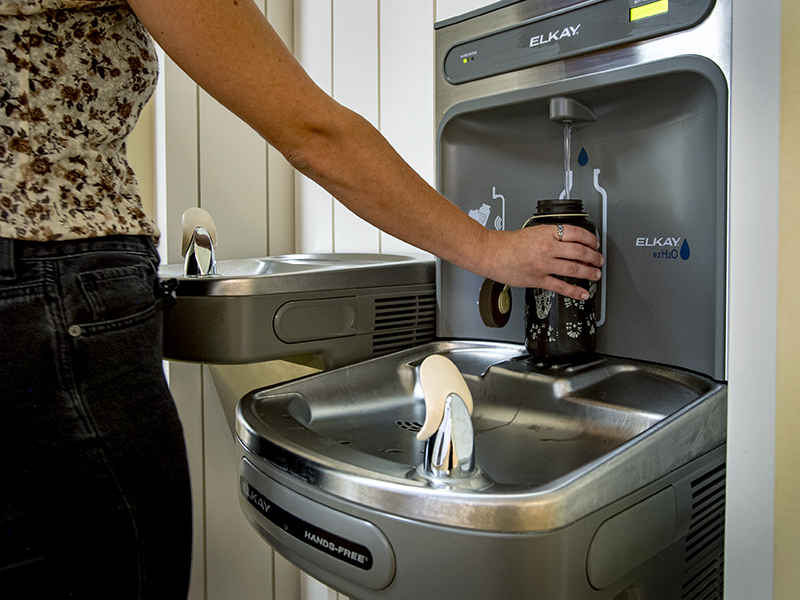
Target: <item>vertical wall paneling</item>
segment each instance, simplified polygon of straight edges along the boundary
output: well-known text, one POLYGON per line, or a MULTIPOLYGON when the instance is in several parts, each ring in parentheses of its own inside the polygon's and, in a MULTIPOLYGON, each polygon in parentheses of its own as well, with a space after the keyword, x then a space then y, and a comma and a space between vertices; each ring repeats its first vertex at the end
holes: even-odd
POLYGON ((301 571, 281 555, 277 552, 273 552, 273 570, 274 592, 274 600, 296 600, 301 598, 301 571))
MULTIPOLYGON (((270 146, 267 157, 268 173, 267 189, 268 205, 268 255, 286 254, 295 252, 295 236, 294 169, 279 152, 270 146)), ((294 0, 266 0, 266 13, 270 22, 289 49, 293 51, 294 41, 294 0)))
MULTIPOLYGON (((434 0, 418 0, 412 3, 401 0, 381 0, 379 32, 380 48, 379 80, 380 98, 380 128, 382 133, 405 160, 430 184, 434 186, 435 142, 434 119, 434 34, 432 24, 434 16, 434 0)), ((387 253, 416 252, 416 248, 387 234, 381 233, 381 251, 387 253)))
POLYGON ((200 122, 200 206, 211 214, 218 231, 218 241, 216 252, 218 260, 265 256, 267 252, 267 238, 266 143, 253 130, 201 89, 199 100, 200 122))
POLYGON ((308 575, 304 574, 301 583, 301 600, 347 600, 344 597, 308 575))
POLYGON ((171 390, 183 427, 191 478, 193 521, 193 544, 192 567, 188 600, 206 600, 205 589, 205 478, 203 446, 202 378, 200 365, 184 363, 169 363, 169 380, 171 390))
MULTIPOLYGON (((295 28, 294 43, 295 56, 318 86, 326 92, 331 94, 332 84, 332 63, 331 59, 332 39, 332 0, 295 0, 294 5, 295 28)), ((295 244, 297 252, 330 252, 333 248, 333 199, 326 191, 298 172, 295 177, 295 222, 296 234, 295 244)))
POLYGON ((316 368, 284 361, 269 361, 261 363, 241 365, 210 365, 203 368, 205 386, 203 399, 205 455, 206 503, 207 588, 208 598, 216 600, 298 600, 299 574, 297 568, 283 560, 276 560, 273 550, 248 523, 239 505, 238 494, 238 473, 241 451, 235 436, 235 411, 239 400, 251 390, 317 372, 316 368))
POLYGON ((199 201, 197 85, 170 59, 164 59, 163 68, 165 134, 163 165, 164 181, 157 183, 157 189, 162 189, 166 196, 166 222, 159 222, 160 229, 167 234, 166 260, 170 263, 182 262, 181 249, 181 216, 186 209, 197 206, 199 201))
POLYGON ((206 517, 205 523, 206 543, 207 599, 212 600, 272 600, 272 549, 247 522, 238 503, 238 469, 241 453, 233 431, 235 420, 235 408, 239 398, 249 390, 226 378, 223 367, 203 366, 204 387, 203 402, 204 447, 206 517))
MULTIPOLYGON (((340 103, 353 110, 372 123, 376 128, 380 127, 378 72, 378 3, 374 0, 333 0, 333 96, 340 103)), ((334 251, 339 252, 380 252, 379 231, 338 202, 334 202, 334 251)))
MULTIPOLYGON (((218 259, 267 256, 267 146, 264 140, 247 125, 202 90, 199 98, 200 128, 200 206, 211 214, 217 228, 219 240, 216 250, 218 259)), ((255 3, 264 11, 264 0, 259 0, 255 3)))

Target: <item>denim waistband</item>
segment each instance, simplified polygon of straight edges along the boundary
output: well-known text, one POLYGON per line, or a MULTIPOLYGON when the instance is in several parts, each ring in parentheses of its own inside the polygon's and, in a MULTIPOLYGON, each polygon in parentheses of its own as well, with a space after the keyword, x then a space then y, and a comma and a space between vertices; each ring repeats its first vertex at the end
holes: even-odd
POLYGON ((60 258, 95 252, 128 252, 148 254, 153 257, 157 265, 158 255, 153 240, 148 236, 137 236, 122 235, 49 242, 40 242, 0 238, 0 280, 12 280, 16 277, 15 270, 16 261, 23 260, 55 258, 60 258))

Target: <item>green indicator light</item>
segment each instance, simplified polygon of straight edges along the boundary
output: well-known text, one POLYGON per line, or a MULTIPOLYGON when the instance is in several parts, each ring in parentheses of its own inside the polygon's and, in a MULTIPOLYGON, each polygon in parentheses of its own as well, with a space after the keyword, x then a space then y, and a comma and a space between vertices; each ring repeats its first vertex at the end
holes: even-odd
POLYGON ((464 58, 463 61, 464 65, 465 64, 467 63, 469 59, 468 58, 464 58))
POLYGON ((630 22, 638 21, 638 20, 658 15, 667 13, 669 9, 668 6, 668 0, 657 0, 659 1, 653 2, 630 9, 630 22))

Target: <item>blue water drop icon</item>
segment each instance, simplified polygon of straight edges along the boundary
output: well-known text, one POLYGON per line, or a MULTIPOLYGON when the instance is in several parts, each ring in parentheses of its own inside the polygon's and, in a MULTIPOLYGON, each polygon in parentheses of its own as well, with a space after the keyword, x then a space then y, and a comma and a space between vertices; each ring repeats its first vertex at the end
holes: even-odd
POLYGON ((680 252, 680 256, 684 261, 689 259, 691 252, 688 242, 685 238, 681 246, 680 252))
POLYGON ((582 147, 578 157, 578 164, 581 166, 585 166, 588 162, 588 155, 586 151, 585 147, 582 147))

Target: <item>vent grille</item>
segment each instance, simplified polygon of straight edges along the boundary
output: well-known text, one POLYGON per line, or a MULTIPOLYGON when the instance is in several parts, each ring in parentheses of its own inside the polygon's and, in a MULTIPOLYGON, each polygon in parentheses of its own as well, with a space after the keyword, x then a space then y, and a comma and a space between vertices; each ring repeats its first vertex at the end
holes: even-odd
POLYGON ((724 557, 721 552, 714 560, 699 571, 685 582, 682 588, 682 600, 722 600, 723 596, 724 562, 724 557))
POLYGON ((375 299, 375 321, 373 339, 373 354, 377 356, 412 347, 433 341, 436 333, 436 301, 435 290, 425 293, 380 297, 375 299))
POLYGON ((687 578, 683 586, 682 600, 723 600, 723 567, 725 490, 726 467, 724 463, 700 476, 691 483, 692 503, 692 512, 689 531, 686 537, 685 559, 687 578))

